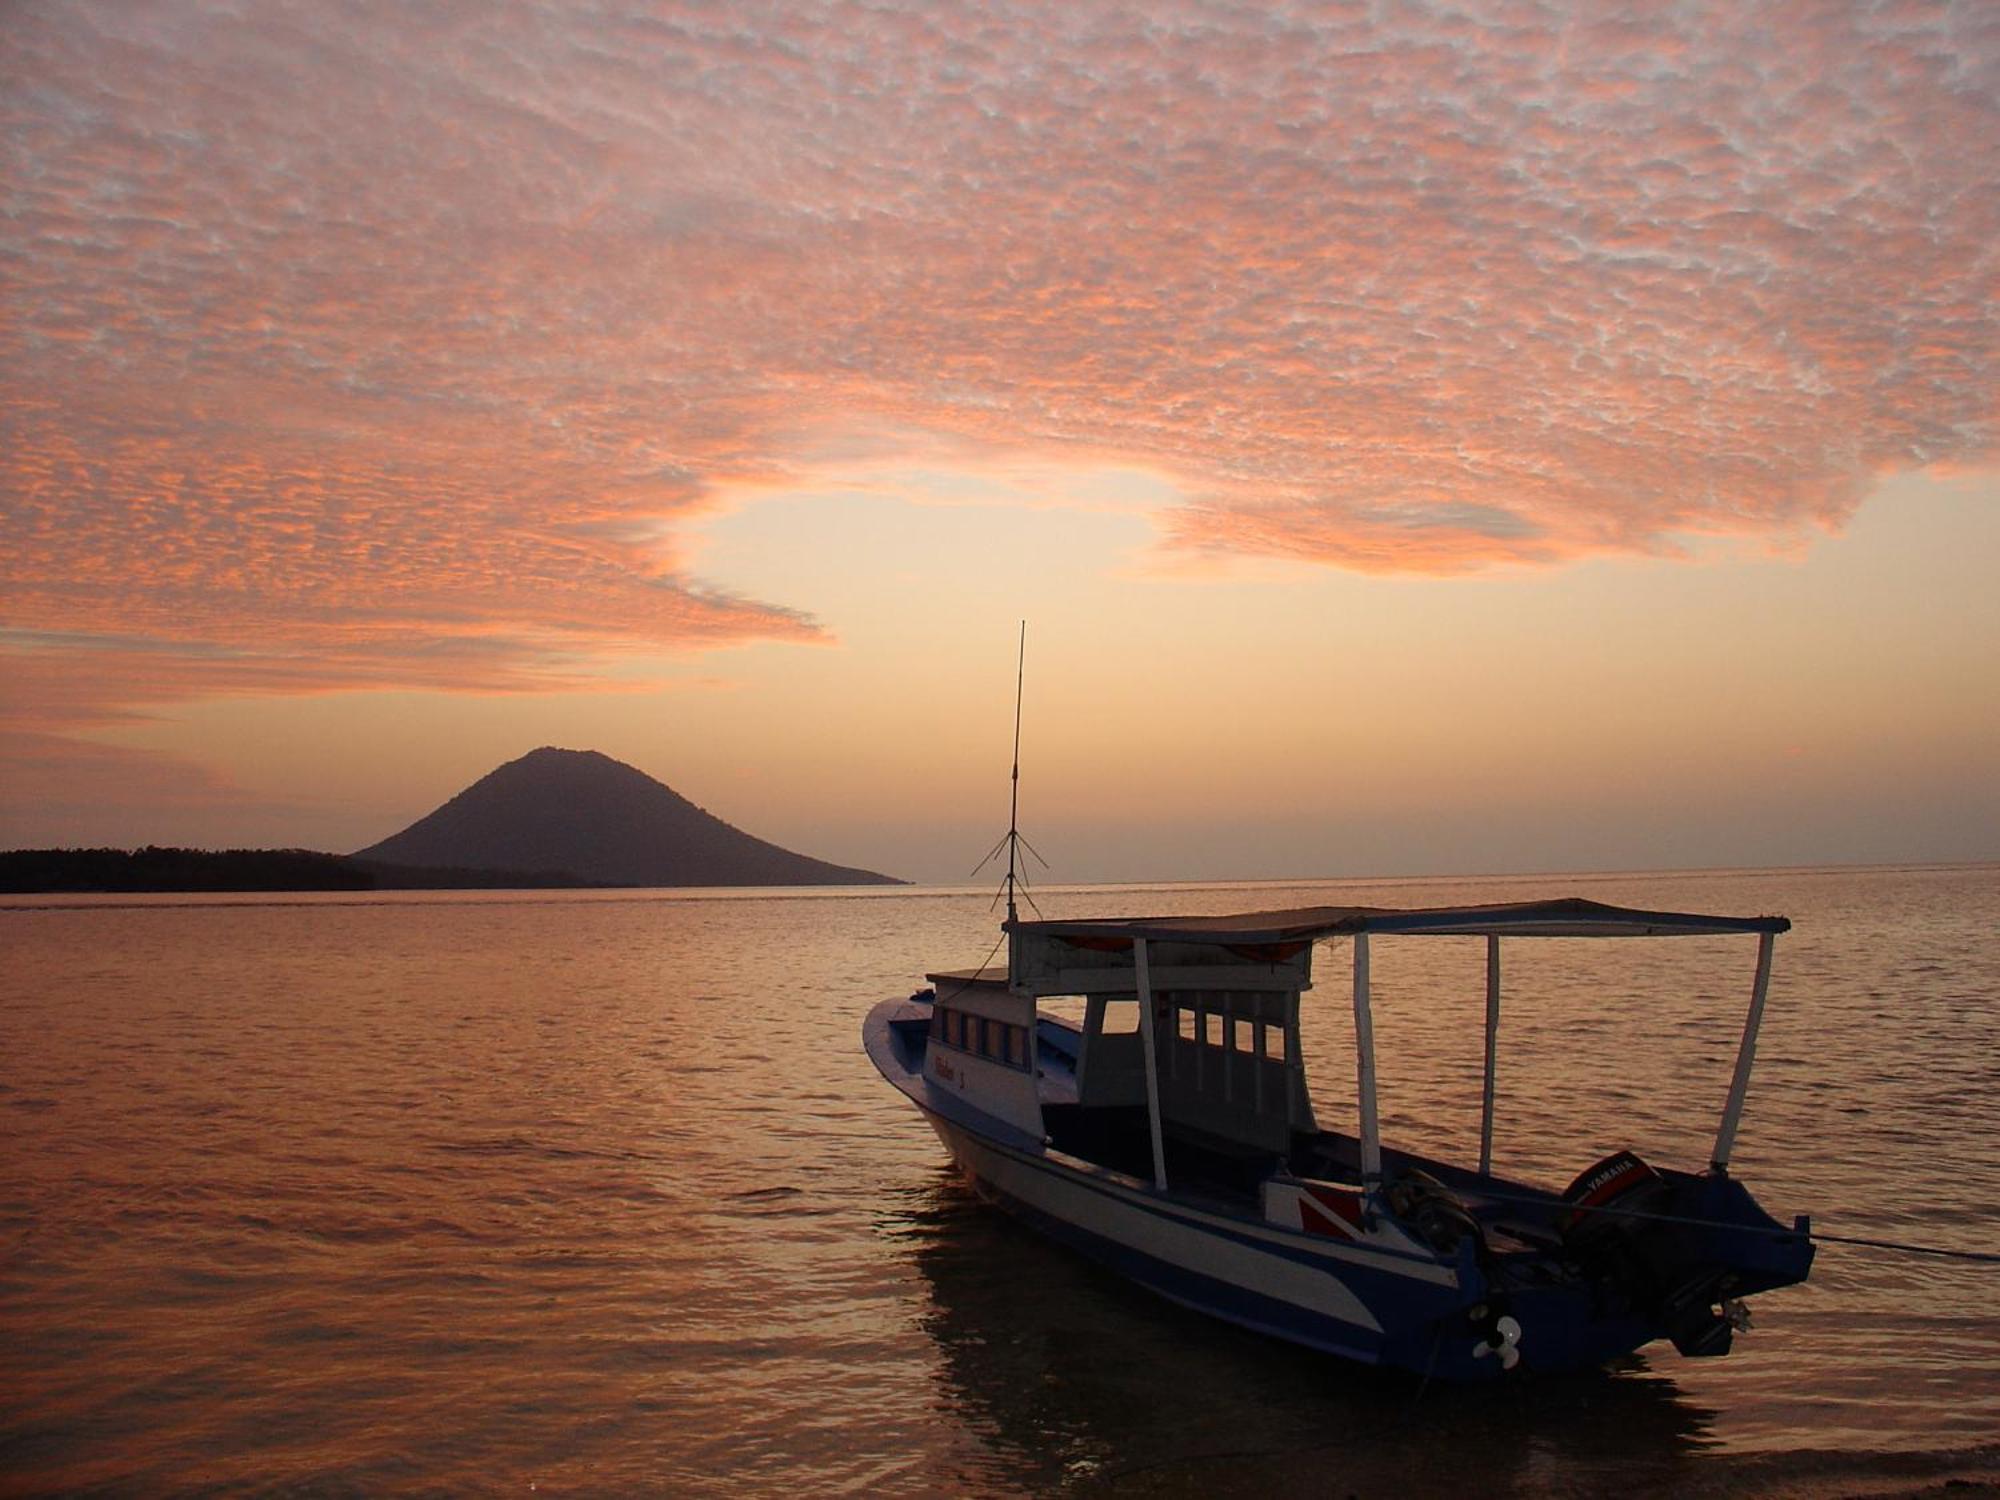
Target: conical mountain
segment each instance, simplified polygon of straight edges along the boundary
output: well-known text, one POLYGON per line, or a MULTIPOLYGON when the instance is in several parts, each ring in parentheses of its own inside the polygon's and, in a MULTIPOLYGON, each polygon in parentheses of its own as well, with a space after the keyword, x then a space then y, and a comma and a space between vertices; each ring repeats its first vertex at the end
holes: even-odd
POLYGON ((409 866, 565 874, 607 885, 647 886, 897 884, 893 877, 820 861, 770 844, 715 818, 645 773, 600 753, 544 747, 503 765, 396 835, 355 853, 354 859, 409 866))

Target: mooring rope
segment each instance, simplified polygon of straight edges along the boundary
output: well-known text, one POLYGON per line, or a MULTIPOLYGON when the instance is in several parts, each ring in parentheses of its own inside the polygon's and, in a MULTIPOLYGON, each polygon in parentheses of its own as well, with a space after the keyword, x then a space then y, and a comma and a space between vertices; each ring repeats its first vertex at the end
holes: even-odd
POLYGON ((1822 1242, 1887 1250, 1988 1264, 2000 1264, 2000 1254, 1962 1250, 1904 1242, 1879 1239, 1833 1235, 1813 1231, 1809 1237, 1822 1242))
POLYGON ((1469 1190, 1472 1197, 1558 1208, 1573 1213, 1587 1213, 1760 1235, 1782 1241, 1801 1238, 1826 1243, 1886 1250, 1987 1264, 2000 1264, 2000 1253, 1969 1251, 1894 1240, 1837 1235, 1814 1230, 1802 1231, 1780 1227, 1769 1228, 1687 1216, 1605 1206, 1574 1204, 1557 1199, 1482 1189, 1469 1190))
MULTIPOLYGON (((939 994, 933 990, 934 1000, 941 1002, 951 1000, 966 992, 977 980, 967 979, 962 981, 948 994, 939 994)), ((1001 938, 997 941, 975 971, 975 975, 984 973, 1006 939, 1007 934, 1003 931, 1001 938)))

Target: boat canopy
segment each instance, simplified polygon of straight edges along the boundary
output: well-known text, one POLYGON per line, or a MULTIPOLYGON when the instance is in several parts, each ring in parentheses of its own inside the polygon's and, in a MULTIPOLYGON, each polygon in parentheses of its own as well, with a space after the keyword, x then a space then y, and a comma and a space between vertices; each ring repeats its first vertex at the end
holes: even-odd
POLYGON ((1215 916, 1178 916, 1005 922, 1010 944, 1009 984, 1020 994, 1135 992, 1139 1006, 1157 1187, 1166 1186, 1160 1110, 1154 1079, 1158 1069, 1154 993, 1289 990, 1294 1013, 1299 992, 1310 987, 1311 953, 1317 939, 1352 938, 1360 1148, 1364 1181, 1371 1193, 1382 1179, 1369 977, 1370 935, 1461 936, 1486 938, 1485 1058, 1479 1171, 1490 1172, 1499 1016, 1501 939, 1515 937, 1629 937, 1754 934, 1760 939, 1750 1006, 1711 1162, 1714 1172, 1725 1173, 1745 1098, 1768 988, 1774 937, 1791 929, 1784 916, 1726 916, 1630 909, 1572 897, 1551 900, 1408 909, 1356 906, 1322 906, 1215 916))
POLYGON ((1104 919, 1019 921, 1007 925, 1014 934, 1086 941, 1093 946, 1131 940, 1256 945, 1310 942, 1321 938, 1361 934, 1468 936, 1616 937, 1761 933, 1776 934, 1790 930, 1789 920, 1781 916, 1737 917, 1627 909, 1576 897, 1542 901, 1411 909, 1353 906, 1322 906, 1215 916, 1174 916, 1104 919))

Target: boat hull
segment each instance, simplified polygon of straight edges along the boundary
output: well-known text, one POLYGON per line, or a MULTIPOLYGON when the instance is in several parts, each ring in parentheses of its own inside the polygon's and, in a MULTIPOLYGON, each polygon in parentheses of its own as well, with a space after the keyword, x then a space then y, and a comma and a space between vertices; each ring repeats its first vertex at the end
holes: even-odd
POLYGON ((867 1047, 885 1077, 915 1102, 974 1191, 1047 1236, 1171 1301, 1257 1332, 1371 1365, 1390 1365, 1460 1381, 1493 1378, 1503 1373, 1470 1313, 1480 1305, 1484 1281, 1469 1255, 1456 1264, 1431 1256, 1339 1243, 1229 1213, 1053 1150, 969 1108, 948 1092, 933 1089, 896 1049, 887 1020, 896 1005, 871 1018, 867 1047))
MULTIPOLYGON (((1339 1232, 1291 1226, 1260 1214, 1258 1205, 1155 1184, 1061 1150, 925 1076, 927 1008, 907 1002, 885 1002, 864 1023, 864 1045, 883 1076, 919 1108, 975 1191, 1046 1235, 1170 1300, 1242 1327, 1359 1362, 1455 1381, 1493 1380, 1514 1369, 1557 1374, 1593 1369, 1663 1336, 1684 1342, 1658 1298, 1622 1274, 1595 1274, 1567 1256, 1530 1252, 1496 1257, 1479 1236, 1463 1238, 1452 1252, 1433 1251, 1391 1216, 1363 1215, 1339 1232)), ((1702 1273, 1690 1292, 1697 1312, 1716 1299, 1709 1288, 1723 1276, 1743 1294, 1804 1279, 1810 1245, 1769 1242, 1767 1232, 1779 1229, 1727 1178, 1703 1183, 1703 1208, 1736 1224, 1715 1222, 1710 1244, 1679 1262, 1702 1273)), ((1727 1333, 1715 1348, 1686 1348, 1689 1353, 1726 1353, 1727 1333)))
MULTIPOLYGON (((963 1128, 931 1116, 931 1122, 974 1190, 1046 1235, 1170 1300, 1254 1330, 1370 1364, 1384 1360, 1384 1336, 1378 1319, 1332 1267, 1305 1254, 1261 1243, 1166 1202, 1150 1202, 1146 1192, 1096 1180, 1063 1165, 998 1148, 963 1128)), ((1442 1311, 1458 1299, 1456 1285, 1437 1285, 1430 1293, 1442 1311)))

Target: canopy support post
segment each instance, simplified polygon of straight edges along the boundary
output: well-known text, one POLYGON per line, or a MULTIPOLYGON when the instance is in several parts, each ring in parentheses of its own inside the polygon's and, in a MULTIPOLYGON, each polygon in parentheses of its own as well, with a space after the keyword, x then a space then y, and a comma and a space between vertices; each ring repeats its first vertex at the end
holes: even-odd
POLYGON ((1500 1014, 1500 963, 1498 934, 1488 934, 1487 939, 1485 1044, 1479 1167, 1481 1176, 1490 1175, 1495 1107, 1495 1086, 1497 1051, 1497 1032, 1500 1014))
POLYGON ((1353 994, 1358 1082, 1359 1139, 1363 1180, 1363 1202, 1368 1211, 1373 1212, 1373 1202, 1381 1184, 1382 1172, 1369 980, 1369 947, 1367 933, 1356 933, 1353 940, 1353 994))
POLYGON ((1300 1034, 1300 994, 1292 990, 1285 996, 1283 1029, 1287 1100, 1286 1107, 1288 1128, 1317 1128, 1304 1082, 1300 1034))
POLYGON ((1148 942, 1138 937, 1133 944, 1134 963, 1144 1062, 1147 1105, 1155 1188, 1163 1192, 1167 1187, 1167 1179, 1158 1084, 1156 1026, 1149 968, 1148 942))
POLYGON ((1735 1136, 1744 1106, 1771 973, 1774 935, 1765 931, 1760 937, 1752 997, 1731 1085, 1712 1155, 1711 1168, 1719 1175, 1725 1175, 1735 1136))

